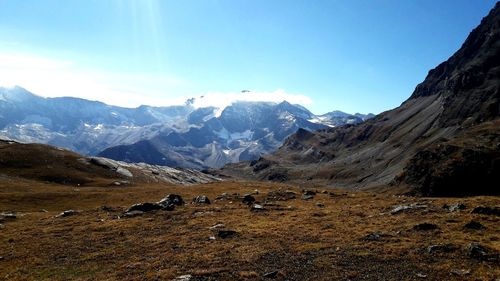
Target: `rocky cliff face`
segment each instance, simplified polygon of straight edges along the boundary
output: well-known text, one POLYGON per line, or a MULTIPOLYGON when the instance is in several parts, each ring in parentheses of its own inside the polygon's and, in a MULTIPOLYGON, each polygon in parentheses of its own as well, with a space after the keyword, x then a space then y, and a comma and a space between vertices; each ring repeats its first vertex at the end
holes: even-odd
POLYGON ((429 72, 425 80, 417 86, 412 96, 399 107, 378 115, 372 119, 357 125, 350 125, 318 131, 309 135, 301 132, 288 138, 277 152, 253 162, 226 166, 224 172, 230 174, 248 173, 250 177, 265 180, 293 181, 299 183, 326 183, 336 187, 363 189, 378 188, 404 190, 424 195, 450 195, 499 194, 499 189, 494 183, 500 182, 499 152, 500 146, 498 137, 500 104, 500 3, 495 7, 470 34, 460 49, 448 60, 429 72))

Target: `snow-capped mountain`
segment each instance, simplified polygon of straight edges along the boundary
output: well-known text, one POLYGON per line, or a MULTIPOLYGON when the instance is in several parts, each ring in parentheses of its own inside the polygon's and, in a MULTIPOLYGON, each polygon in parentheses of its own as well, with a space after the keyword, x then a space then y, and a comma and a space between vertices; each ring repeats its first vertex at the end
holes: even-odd
POLYGON ((197 108, 193 107, 193 99, 188 100, 184 105, 161 107, 142 106, 135 108, 124 108, 105 104, 100 102, 68 97, 56 98, 45 98, 37 96, 20 87, 13 88, 0 88, 0 137, 8 138, 26 142, 44 143, 67 148, 88 155, 99 155, 118 160, 192 168, 220 167, 227 163, 255 159, 266 153, 276 150, 288 136, 301 128, 311 131, 328 127, 361 122, 371 115, 352 115, 337 111, 317 116, 302 106, 291 104, 285 101, 280 103, 258 102, 236 102, 223 109, 213 107, 197 108))

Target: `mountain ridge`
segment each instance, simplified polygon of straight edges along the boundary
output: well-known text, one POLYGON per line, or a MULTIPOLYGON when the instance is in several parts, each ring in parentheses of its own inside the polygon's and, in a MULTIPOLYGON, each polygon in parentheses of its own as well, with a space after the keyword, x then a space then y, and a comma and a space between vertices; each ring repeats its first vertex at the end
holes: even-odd
POLYGON ((327 184, 334 187, 361 189, 400 189, 424 195, 454 195, 499 194, 498 188, 482 180, 477 181, 486 184, 483 188, 462 187, 462 182, 471 184, 471 180, 463 181, 465 177, 452 171, 470 167, 473 172, 466 175, 477 179, 481 175, 498 182, 500 173, 497 136, 499 131, 500 93, 499 89, 500 65, 500 6, 498 2, 495 7, 470 34, 460 49, 446 61, 431 70, 423 82, 418 85, 412 95, 397 108, 384 112, 362 123, 320 130, 305 138, 296 134, 289 137, 275 153, 263 157, 256 161, 227 165, 222 172, 233 175, 245 175, 252 179, 287 181, 302 184, 327 184), (486 122, 492 122, 485 131, 478 128, 486 122), (478 155, 487 156, 488 161, 480 162, 478 155), (456 157, 455 161, 447 161, 447 157, 456 157), (485 169, 487 173, 479 173, 477 169, 485 169), (469 166, 468 159, 476 163, 469 166), (470 133, 480 131, 481 135, 470 133))
POLYGON ((304 107, 284 101, 280 103, 243 101, 233 103, 222 110, 216 107, 194 107, 195 99, 188 99, 184 105, 161 107, 142 105, 136 108, 124 108, 110 105, 100 102, 70 97, 46 98, 38 96, 20 87, 9 88, 0 88, 0 136, 24 142, 44 143, 67 148, 86 155, 96 155, 100 154, 120 160, 202 169, 209 167, 219 167, 229 162, 255 159, 262 154, 275 150, 285 138, 301 126, 313 130, 346 123, 360 122, 372 115, 333 114, 329 117, 315 115, 304 107))

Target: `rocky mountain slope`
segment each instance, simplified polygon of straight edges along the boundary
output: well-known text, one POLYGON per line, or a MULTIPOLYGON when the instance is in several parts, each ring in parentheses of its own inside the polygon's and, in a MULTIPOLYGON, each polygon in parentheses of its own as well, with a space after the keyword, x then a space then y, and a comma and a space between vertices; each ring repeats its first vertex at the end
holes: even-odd
POLYGON ((186 169, 176 169, 162 166, 143 164, 132 164, 99 157, 85 157, 65 149, 39 144, 24 144, 8 140, 0 140, 0 177, 3 181, 7 180, 18 181, 22 179, 75 186, 112 186, 131 185, 149 183, 169 183, 186 185, 213 182, 221 179, 197 171, 186 169))
POLYGON ((140 141, 130 145, 123 145, 110 148, 103 151, 99 155, 109 158, 131 162, 144 162, 163 165, 187 167, 200 169, 208 167, 220 167, 228 163, 256 159, 264 153, 269 153, 277 149, 286 137, 295 132, 301 127, 311 131, 326 128, 325 124, 355 122, 363 120, 356 116, 347 114, 320 119, 305 108, 285 102, 279 104, 259 102, 238 102, 224 109, 220 116, 203 121, 195 122, 200 117, 192 118, 194 113, 189 117, 193 125, 186 130, 162 133, 150 139, 140 141))
POLYGON ((453 195, 500 194, 500 189, 497 184, 500 180, 500 118, 500 5, 498 2, 495 7, 470 34, 460 49, 450 58, 429 72, 425 80, 417 86, 411 97, 400 106, 357 125, 349 125, 323 130, 313 133, 303 130, 288 138, 277 152, 255 161, 226 166, 223 172, 235 175, 246 174, 253 178, 284 181, 326 183, 332 186, 360 189, 387 188, 406 190, 425 195, 453 195))
POLYGON ((223 109, 214 107, 196 108, 192 105, 195 99, 189 99, 183 106, 123 108, 76 98, 41 98, 19 87, 13 88, 0 88, 0 136, 25 142, 45 143, 62 147, 87 155, 95 155, 99 154, 119 160, 193 168, 220 167, 226 163, 252 159, 257 159, 260 155, 276 150, 285 138, 301 127, 312 130, 345 124, 359 123, 372 116, 360 114, 351 115, 338 111, 317 116, 301 106, 283 102, 279 104, 263 102, 237 102, 223 109))

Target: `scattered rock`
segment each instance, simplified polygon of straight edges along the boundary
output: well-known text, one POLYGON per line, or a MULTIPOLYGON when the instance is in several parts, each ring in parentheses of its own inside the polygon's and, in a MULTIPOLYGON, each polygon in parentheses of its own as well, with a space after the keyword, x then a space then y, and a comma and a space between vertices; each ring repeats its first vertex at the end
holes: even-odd
POLYGON ((474 214, 491 215, 500 216, 500 207, 488 207, 481 206, 474 208, 472 212, 474 214))
POLYGON ((220 230, 217 232, 217 236, 220 238, 224 239, 228 238, 232 238, 236 236, 237 236, 237 232, 233 230, 220 230))
POLYGON ((363 238, 363 240, 370 241, 379 241, 381 238, 382 234, 377 232, 373 232, 375 233, 371 233, 367 235, 363 238))
POLYGON ((225 225, 223 224, 217 224, 208 228, 211 230, 213 230, 221 228, 225 228, 225 225))
POLYGON ((103 206, 100 207, 101 210, 107 212, 112 212, 117 211, 115 208, 103 205, 103 206))
POLYGON ((135 204, 125 211, 125 213, 129 213, 133 211, 151 212, 152 211, 159 210, 164 208, 163 206, 157 203, 156 203, 144 202, 146 203, 141 203, 135 204))
POLYGON ((438 229, 438 226, 434 224, 430 223, 420 223, 422 224, 418 224, 413 227, 413 230, 418 231, 426 231, 438 229))
POLYGON ((426 275, 428 274, 418 273, 415 275, 419 278, 427 278, 428 275, 426 275))
POLYGON ((5 213, 0 213, 0 221, 2 221, 8 219, 16 219, 17 217, 16 213, 14 212, 3 212, 5 213))
POLYGON ((55 217, 65 217, 72 216, 78 214, 78 211, 72 210, 66 210, 64 211, 55 217))
POLYGON ((249 205, 255 202, 256 201, 255 197, 250 194, 246 194, 243 196, 242 203, 249 205))
POLYGON ((117 186, 127 185, 131 182, 127 181, 114 181, 112 184, 112 185, 117 186))
POLYGON ((188 275, 190 274, 186 275, 183 275, 179 276, 172 280, 175 281, 188 281, 192 280, 192 275, 188 275))
POLYGON ((217 197, 216 196, 216 200, 228 200, 232 199, 231 195, 230 195, 227 193, 223 193, 217 197))
POLYGON ((193 199, 193 203, 198 204, 211 204, 211 203, 208 197, 203 195, 199 196, 198 196, 193 199))
POLYGON ((286 190, 277 190, 267 193, 266 200, 267 201, 285 201, 293 199, 295 199, 297 194, 295 192, 286 190))
POLYGON ((427 253, 445 252, 446 253, 452 252, 458 249, 459 248, 451 244, 435 244, 437 245, 432 245, 428 247, 427 248, 427 253))
POLYGON ((404 205, 398 205, 393 208, 390 212, 392 214, 397 214, 404 211, 408 211, 420 209, 426 209, 429 207, 426 205, 415 203, 416 204, 404 205))
POLYGON ((303 195, 312 195, 312 196, 316 195, 316 192, 311 190, 303 190, 303 195))
POLYGON ((473 242, 468 245, 466 249, 467 255, 472 258, 481 260, 485 261, 496 262, 496 263, 500 262, 500 253, 494 250, 481 245, 477 242, 473 242))
POLYGON ((470 274, 470 270, 458 269, 453 269, 452 268, 451 273, 459 276, 463 276, 468 275, 470 274))
POLYGON ((145 212, 138 210, 135 210, 127 212, 124 213, 124 217, 133 217, 143 215, 145 212))
POLYGON ((264 211, 266 210, 262 205, 258 204, 253 204, 251 208, 251 211, 255 212, 264 211))
POLYGON ((454 204, 448 207, 448 210, 451 212, 455 212, 460 210, 464 210, 466 209, 466 205, 461 203, 457 203, 455 204, 454 204))
POLYGON ((270 271, 272 272, 268 272, 262 275, 263 278, 269 278, 273 279, 276 278, 279 272, 277 271, 270 271))
POLYGON ((481 223, 473 220, 468 223, 464 225, 464 228, 468 229, 477 230, 483 229, 484 227, 481 223))
POLYGON ((171 205, 176 206, 181 206, 185 204, 184 200, 183 199, 180 195, 174 194, 168 194, 168 195, 159 201, 158 204, 162 206, 167 209, 171 209, 170 208, 174 209, 176 207, 172 208, 171 205))
POLYGON ((314 198, 313 195, 304 195, 306 194, 302 195, 301 199, 304 200, 310 200, 314 198))

